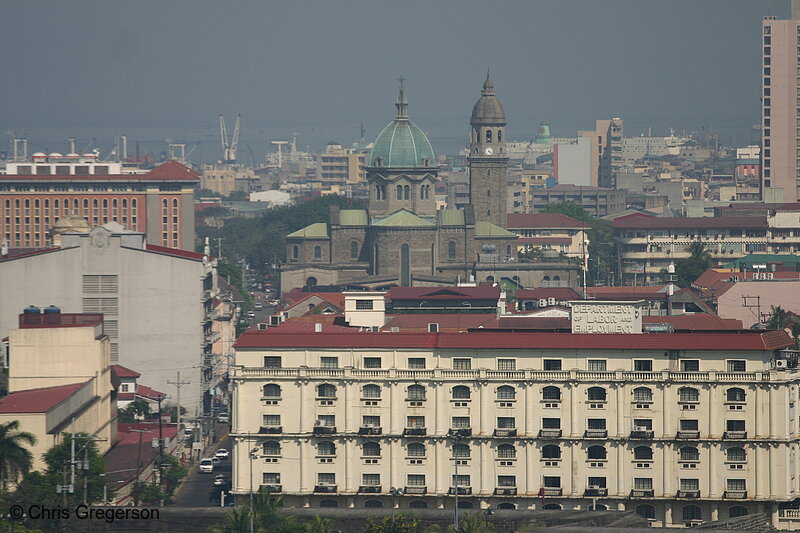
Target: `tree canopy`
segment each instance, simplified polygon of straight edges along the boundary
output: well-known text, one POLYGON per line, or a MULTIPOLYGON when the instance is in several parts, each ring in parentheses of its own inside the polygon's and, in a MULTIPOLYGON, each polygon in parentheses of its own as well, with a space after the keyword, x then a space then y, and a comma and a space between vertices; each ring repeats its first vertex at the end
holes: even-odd
POLYGON ((690 257, 678 260, 676 263, 676 273, 678 280, 678 285, 682 287, 687 287, 712 266, 713 262, 710 253, 703 242, 699 241, 694 241, 687 247, 687 251, 690 253, 690 257))

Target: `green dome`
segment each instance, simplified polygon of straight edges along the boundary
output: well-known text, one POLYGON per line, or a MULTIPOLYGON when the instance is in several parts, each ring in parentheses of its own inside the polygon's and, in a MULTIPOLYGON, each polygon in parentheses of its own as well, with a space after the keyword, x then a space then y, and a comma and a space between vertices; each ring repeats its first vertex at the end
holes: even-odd
POLYGON ((415 168, 429 168, 435 165, 435 157, 430 143, 425 135, 419 127, 407 118, 407 101, 402 88, 396 105, 397 111, 396 118, 383 129, 374 142, 369 159, 369 166, 376 167, 415 168))

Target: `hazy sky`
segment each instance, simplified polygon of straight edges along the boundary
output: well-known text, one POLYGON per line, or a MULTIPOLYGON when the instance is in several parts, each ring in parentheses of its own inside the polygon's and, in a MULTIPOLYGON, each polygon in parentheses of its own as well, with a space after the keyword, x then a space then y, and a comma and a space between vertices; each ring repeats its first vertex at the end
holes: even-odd
POLYGON ((627 135, 652 126, 663 132, 668 126, 698 130, 703 125, 743 136, 758 119, 760 22, 763 15, 788 16, 789 0, 647 0, 409 1, 294 0, 278 1, 195 0, 68 1, 6 0, 0 4, 0 127, 5 129, 72 128, 88 133, 93 128, 157 128, 208 127, 213 134, 218 113, 243 114, 249 128, 342 131, 343 140, 365 120, 370 138, 392 117, 399 74, 406 76, 411 118, 434 138, 463 133, 488 66, 507 113, 510 137, 529 138, 540 120, 550 120, 555 134, 574 135, 574 129, 590 126, 595 118, 624 117, 627 135))

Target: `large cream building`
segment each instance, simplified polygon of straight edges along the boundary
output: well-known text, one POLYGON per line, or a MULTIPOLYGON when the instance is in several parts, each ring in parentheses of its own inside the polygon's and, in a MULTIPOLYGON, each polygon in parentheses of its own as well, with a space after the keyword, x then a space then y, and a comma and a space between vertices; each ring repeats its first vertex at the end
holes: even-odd
POLYGON ((779 509, 779 504, 798 498, 798 374, 796 353, 784 351, 792 342, 786 331, 751 331, 643 334, 638 303, 573 302, 573 333, 475 330, 465 333, 376 333, 338 326, 288 323, 267 330, 246 332, 237 342, 236 368, 233 373, 233 492, 241 495, 264 485, 281 492, 289 507, 380 507, 453 509, 457 490, 460 508, 537 508, 634 510, 659 525, 683 525, 764 512, 783 527, 797 511, 779 509))

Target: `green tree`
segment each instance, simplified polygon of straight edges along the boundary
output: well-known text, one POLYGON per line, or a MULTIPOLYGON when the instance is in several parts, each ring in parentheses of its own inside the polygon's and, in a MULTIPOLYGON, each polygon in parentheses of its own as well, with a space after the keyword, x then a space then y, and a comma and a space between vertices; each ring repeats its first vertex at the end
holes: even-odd
POLYGON ((324 518, 316 514, 312 520, 304 524, 305 533, 333 533, 333 525, 331 520, 327 518, 324 518))
POLYGON ((145 399, 139 398, 132 402, 118 413, 119 422, 133 422, 138 419, 139 420, 146 418, 151 413, 150 404, 145 399))
POLYGON ((223 524, 215 525, 210 526, 208 529, 210 533, 250 533, 250 510, 246 507, 242 507, 244 508, 231 510, 225 514, 225 518, 223 524))
POLYGON ((712 266, 713 262, 710 253, 706 248, 704 243, 700 241, 693 241, 686 249, 690 253, 690 257, 676 261, 676 272, 678 279, 678 284, 682 287, 687 287, 712 266))
POLYGON ((766 324, 769 329, 783 329, 789 326, 789 317, 787 312, 779 306, 771 306, 771 310, 770 317, 766 324))
POLYGON ((613 230, 607 221, 595 218, 579 205, 570 201, 549 204, 541 211, 547 213, 560 213, 585 223, 590 227, 586 231, 586 236, 589 241, 588 249, 589 259, 587 278, 588 283, 593 285, 610 283, 609 274, 616 271, 616 248, 613 237, 613 230))
POLYGON ((185 467, 181 465, 179 460, 175 457, 170 455, 164 455, 164 483, 168 499, 170 499, 175 490, 180 483, 182 479, 184 479, 188 473, 188 471, 185 467))
POLYGON ((485 518, 481 516, 481 512, 477 512, 473 513, 467 513, 460 522, 458 533, 489 533, 494 531, 494 527, 490 524, 488 524, 485 518))
MULTIPOLYGON (((75 503, 83 500, 84 479, 88 490, 86 500, 90 503, 102 501, 105 481, 101 475, 105 470, 103 455, 99 452, 96 442, 90 439, 87 433, 76 433, 75 442, 76 460, 83 461, 84 457, 88 458, 89 469, 80 467, 76 469, 76 485, 74 494, 70 495, 75 503)), ((72 434, 64 433, 60 444, 52 447, 45 453, 44 458, 47 465, 47 473, 53 478, 57 479, 62 473, 66 465, 69 465, 71 458, 71 450, 72 434)))
POLYGON ((167 499, 167 496, 158 485, 140 481, 136 481, 131 490, 131 496, 136 505, 145 505, 154 506, 159 505, 162 501, 167 499))
POLYGON ((36 437, 31 433, 19 430, 20 424, 18 420, 14 420, 0 425, 0 490, 5 491, 9 482, 16 482, 32 468, 33 460, 32 452, 25 447, 35 445, 36 437))
POLYGON ((417 519, 411 515, 402 513, 397 515, 386 516, 381 519, 368 519, 364 529, 365 533, 436 533, 440 531, 439 525, 434 525, 427 528, 423 528, 417 519))

